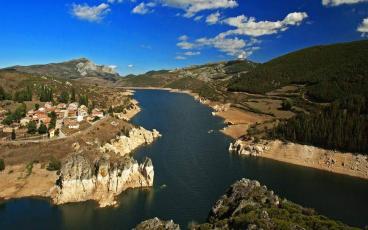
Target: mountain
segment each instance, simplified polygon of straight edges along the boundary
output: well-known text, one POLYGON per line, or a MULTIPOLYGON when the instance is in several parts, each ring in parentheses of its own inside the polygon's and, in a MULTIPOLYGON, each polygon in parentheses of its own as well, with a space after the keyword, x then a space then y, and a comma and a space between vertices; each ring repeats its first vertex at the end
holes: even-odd
POLYGON ((241 73, 246 73, 254 69, 258 64, 246 60, 244 61, 234 61, 213 63, 202 65, 196 65, 184 68, 172 70, 167 70, 151 71, 138 76, 132 75, 122 78, 117 81, 117 86, 132 87, 152 87, 171 88, 185 90, 191 90, 209 98, 213 98, 219 90, 226 90, 225 86, 229 80, 241 73))
POLYGON ((104 79, 109 80, 115 80, 119 75, 114 68, 107 66, 102 65, 98 65, 89 60, 85 58, 82 58, 60 63, 52 63, 43 65, 21 66, 16 66, 2 69, 6 71, 11 71, 33 75, 47 77, 51 77, 68 80, 69 79, 75 79, 89 77, 95 77, 104 79))
POLYGON ((368 40, 354 42, 330 45, 313 47, 294 52, 277 58, 263 64, 259 65, 251 72, 242 74, 231 82, 229 86, 229 90, 263 94, 276 89, 292 84, 303 84, 307 86, 306 91, 309 97, 322 102, 330 102, 342 97, 356 94, 368 96, 368 40))

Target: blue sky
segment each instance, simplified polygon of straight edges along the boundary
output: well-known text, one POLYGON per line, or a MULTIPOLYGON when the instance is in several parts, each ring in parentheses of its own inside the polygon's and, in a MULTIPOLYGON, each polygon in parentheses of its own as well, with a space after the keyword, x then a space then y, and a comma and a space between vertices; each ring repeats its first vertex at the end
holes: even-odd
POLYGON ((140 73, 156 69, 169 69, 196 64, 243 58, 258 62, 264 62, 291 51, 310 46, 315 45, 366 39, 368 34, 368 0, 285 0, 281 1, 269 0, 103 0, 61 0, 47 1, 25 0, 12 0, 2 4, 0 11, 0 67, 57 62, 82 57, 88 58, 99 64, 116 65, 120 74, 140 73))

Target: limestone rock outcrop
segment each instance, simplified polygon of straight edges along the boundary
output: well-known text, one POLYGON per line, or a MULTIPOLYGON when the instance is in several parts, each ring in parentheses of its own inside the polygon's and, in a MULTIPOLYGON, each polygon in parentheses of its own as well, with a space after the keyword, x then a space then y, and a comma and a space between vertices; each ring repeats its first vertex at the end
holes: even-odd
POLYGON ((164 221, 157 218, 153 218, 142 222, 133 229, 136 230, 180 230, 180 226, 179 225, 174 223, 172 220, 168 221, 164 221))
POLYGON ((200 224, 193 224, 190 229, 200 230, 207 229, 222 229, 226 230, 235 229, 246 229, 250 230, 261 229, 329 229, 333 228, 338 229, 355 229, 340 222, 329 219, 319 214, 312 209, 306 208, 285 199, 281 198, 265 186, 254 180, 242 179, 232 185, 226 192, 213 206, 210 212, 206 223, 200 224))
POLYGON ((262 154, 265 151, 269 150, 270 148, 267 144, 262 141, 257 141, 259 142, 254 141, 254 139, 245 139, 247 140, 242 139, 238 139, 233 143, 230 144, 229 149, 230 152, 234 152, 240 155, 258 156, 262 154))
POLYGON ((61 204, 73 202, 79 202, 89 200, 96 200, 101 207, 109 206, 117 204, 114 198, 122 192, 129 188, 145 187, 149 187, 153 185, 154 173, 152 162, 148 157, 141 165, 131 157, 121 157, 116 160, 110 160, 109 156, 105 155, 96 160, 93 164, 88 158, 81 154, 76 154, 69 157, 64 163, 60 172, 60 176, 56 184, 51 191, 51 195, 52 199, 55 204, 61 204))
POLYGON ((134 150, 142 145, 147 145, 153 143, 154 140, 162 136, 161 135, 157 130, 153 129, 153 131, 152 132, 141 127, 138 128, 133 128, 127 132, 127 133, 117 137, 117 138, 106 144, 100 148, 101 152, 105 153, 109 152, 113 152, 121 155, 122 156, 126 155, 130 153, 134 150))

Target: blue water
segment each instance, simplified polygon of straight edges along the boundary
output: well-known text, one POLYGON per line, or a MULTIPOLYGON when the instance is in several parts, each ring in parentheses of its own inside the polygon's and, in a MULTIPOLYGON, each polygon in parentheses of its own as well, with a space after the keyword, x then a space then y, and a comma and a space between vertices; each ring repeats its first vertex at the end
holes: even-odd
POLYGON ((163 219, 173 219, 185 229, 190 221, 204 222, 212 205, 234 181, 243 178, 257 179, 280 195, 302 205, 314 208, 322 214, 356 226, 363 226, 368 225, 368 214, 366 207, 368 203, 368 181, 278 162, 266 159, 249 157, 239 157, 228 153, 227 149, 231 140, 217 131, 224 126, 223 121, 219 118, 211 116, 211 110, 195 101, 189 95, 169 93, 165 91, 141 90, 136 93, 135 98, 141 103, 142 111, 133 119, 133 123, 149 129, 157 128, 164 136, 150 146, 142 148, 134 154, 136 159, 141 160, 147 156, 152 159, 155 169, 155 188, 143 190, 129 190, 119 197, 120 207, 99 209, 94 202, 88 202, 58 206, 51 206, 47 200, 27 199, 13 200, 0 205, 0 229, 130 229, 143 220, 157 216, 163 219), (215 129, 213 133, 208 132, 215 129))

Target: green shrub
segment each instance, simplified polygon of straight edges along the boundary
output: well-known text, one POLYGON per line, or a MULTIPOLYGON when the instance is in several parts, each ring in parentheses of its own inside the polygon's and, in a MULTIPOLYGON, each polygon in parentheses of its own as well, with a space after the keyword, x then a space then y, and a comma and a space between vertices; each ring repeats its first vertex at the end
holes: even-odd
POLYGON ((3 171, 5 168, 5 163, 3 159, 0 159, 0 171, 3 171))
POLYGON ((61 169, 61 162, 58 160, 54 158, 52 158, 47 167, 47 170, 50 171, 57 171, 61 169))
POLYGON ((284 99, 281 105, 282 106, 281 109, 284 110, 291 110, 291 109, 293 106, 293 104, 291 100, 290 99, 286 99, 285 101, 284 99))

